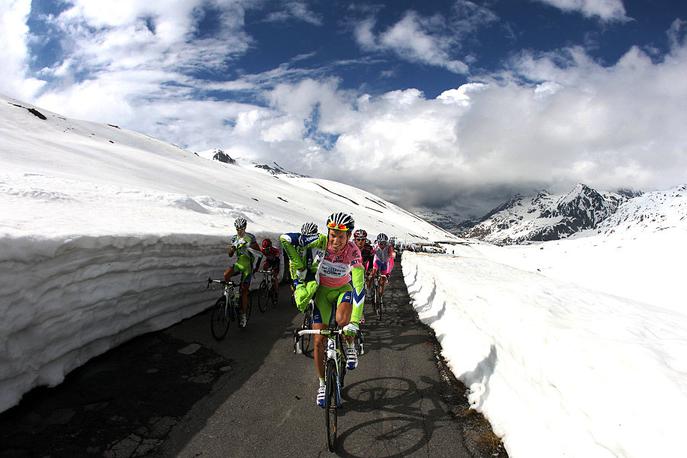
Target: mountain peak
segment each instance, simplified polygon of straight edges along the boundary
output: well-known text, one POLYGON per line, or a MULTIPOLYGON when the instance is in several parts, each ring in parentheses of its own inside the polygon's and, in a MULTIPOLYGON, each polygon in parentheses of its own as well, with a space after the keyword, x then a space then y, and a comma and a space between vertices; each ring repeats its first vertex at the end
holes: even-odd
POLYGON ((222 150, 223 149, 216 148, 212 157, 213 160, 216 160, 225 163, 231 164, 235 164, 237 160, 235 160, 222 150))
POLYGON ((553 195, 543 190, 534 195, 527 197, 517 195, 487 214, 476 226, 465 232, 463 236, 504 243, 519 243, 529 241, 539 241, 554 240, 567 237, 581 230, 595 228, 603 221, 615 212, 622 203, 628 200, 628 197, 615 193, 602 194, 596 190, 582 183, 578 183, 566 194, 553 195))

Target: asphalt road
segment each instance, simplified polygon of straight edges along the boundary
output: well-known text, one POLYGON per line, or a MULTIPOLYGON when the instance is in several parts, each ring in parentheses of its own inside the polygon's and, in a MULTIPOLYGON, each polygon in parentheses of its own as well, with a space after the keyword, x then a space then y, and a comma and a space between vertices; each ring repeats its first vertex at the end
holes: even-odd
MULTIPOLYGON (((264 314, 256 310, 245 331, 232 327, 224 341, 216 342, 209 333, 209 313, 205 312, 165 330, 141 336, 97 358, 70 374, 60 387, 34 390, 16 407, 0 415, 0 457, 59 456, 99 456, 114 457, 163 456, 200 457, 311 456, 330 455, 325 444, 324 411, 315 405, 317 382, 312 358, 292 352, 292 332, 301 317, 288 301, 288 287, 283 286, 280 305, 264 314)), ((430 330, 420 323, 410 305, 399 262, 385 296, 388 311, 381 321, 367 313, 366 352, 356 370, 348 372, 343 392, 344 404, 339 417, 338 455, 353 457, 449 456, 454 457, 506 457, 506 453, 482 416, 468 409, 463 386, 447 371, 430 330)))

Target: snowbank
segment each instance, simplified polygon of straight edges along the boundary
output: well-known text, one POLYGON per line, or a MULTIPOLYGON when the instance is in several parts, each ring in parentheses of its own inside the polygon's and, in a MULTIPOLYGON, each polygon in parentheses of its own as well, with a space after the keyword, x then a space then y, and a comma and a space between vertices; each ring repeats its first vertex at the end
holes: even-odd
MULTIPOLYGON (((404 253, 403 266, 406 283, 420 318, 434 329, 454 374, 470 388, 469 399, 473 407, 486 415, 512 457, 628 457, 671 456, 683 448, 682 438, 687 418, 687 316, 671 307, 664 308, 586 287, 568 270, 566 280, 548 277, 534 269, 527 271, 489 258, 483 252, 485 245, 456 246, 454 256, 404 253)), ((635 264, 633 268, 649 271, 657 266, 635 264)), ((540 251, 539 246, 519 247, 521 253, 525 249, 540 251)))
POLYGON ((3 337, 0 349, 0 411, 12 406, 28 388, 38 385, 54 385, 62 381, 66 373, 95 356, 137 335, 166 327, 207 308, 217 292, 209 293, 202 282, 209 274, 219 275, 218 267, 228 264, 227 255, 221 256, 227 241, 216 237, 176 236, 123 236, 81 237, 63 240, 45 239, 34 237, 0 239, 0 251, 3 255, 0 265, 0 302, 8 305, 0 308, 0 333, 3 337))

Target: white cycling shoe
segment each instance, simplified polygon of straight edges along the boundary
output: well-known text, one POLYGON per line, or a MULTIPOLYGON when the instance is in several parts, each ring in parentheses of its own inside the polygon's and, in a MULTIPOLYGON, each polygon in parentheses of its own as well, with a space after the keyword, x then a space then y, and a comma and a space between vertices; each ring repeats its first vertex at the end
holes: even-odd
POLYGON ((354 370, 358 365, 358 355, 356 349, 354 345, 352 345, 346 348, 347 364, 347 369, 350 370, 354 370))
POLYGON ((246 314, 240 314, 240 318, 239 325, 241 328, 245 328, 247 324, 247 318, 246 314))

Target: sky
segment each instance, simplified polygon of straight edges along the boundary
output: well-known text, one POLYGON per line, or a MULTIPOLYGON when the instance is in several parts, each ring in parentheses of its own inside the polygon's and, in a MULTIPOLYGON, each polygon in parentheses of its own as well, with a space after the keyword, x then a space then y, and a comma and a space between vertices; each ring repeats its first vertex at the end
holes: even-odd
POLYGON ((418 1, 368 2, 342 1, 178 0, 104 2, 93 0, 3 0, 0 4, 0 66, 0 93, 76 118, 118 124, 195 151, 221 147, 231 155, 278 163, 291 170, 356 185, 409 208, 433 208, 475 217, 514 193, 544 188, 557 192, 581 182, 599 189, 664 189, 687 181, 687 1, 558 0, 418 1))

